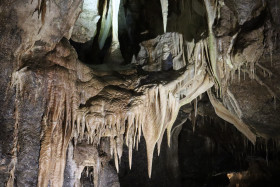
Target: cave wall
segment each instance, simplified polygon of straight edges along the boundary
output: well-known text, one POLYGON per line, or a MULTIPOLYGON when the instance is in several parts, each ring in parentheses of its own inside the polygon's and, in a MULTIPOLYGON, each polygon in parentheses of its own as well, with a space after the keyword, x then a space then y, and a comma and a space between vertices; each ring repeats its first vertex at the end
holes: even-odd
POLYGON ((60 41, 62 37, 68 35, 71 26, 75 21, 79 11, 78 6, 81 1, 76 1, 71 4, 67 1, 48 2, 44 1, 39 5, 40 2, 30 1, 2 1, 1 4, 1 67, 1 101, 4 105, 1 108, 1 173, 0 186, 14 186, 14 179, 17 186, 36 186, 38 182, 39 154, 41 147, 42 118, 45 111, 46 105, 48 84, 46 80, 47 75, 45 72, 31 71, 27 64, 39 64, 46 61, 41 57, 50 50, 60 41), (13 74, 17 70, 19 71, 13 74))

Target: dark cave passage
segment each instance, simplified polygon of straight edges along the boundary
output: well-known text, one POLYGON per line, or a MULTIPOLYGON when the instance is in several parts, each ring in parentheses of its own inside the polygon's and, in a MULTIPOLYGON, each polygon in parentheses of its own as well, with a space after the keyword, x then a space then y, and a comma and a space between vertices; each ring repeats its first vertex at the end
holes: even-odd
MULTIPOLYGON (((276 187, 280 185, 279 177, 280 167, 280 152, 279 141, 271 139, 267 141, 259 139, 255 145, 248 141, 236 128, 219 118, 206 116, 201 118, 200 116, 196 119, 195 130, 194 130, 192 121, 189 119, 182 125, 179 131, 177 146, 169 148, 167 144, 166 133, 163 139, 160 156, 157 155, 157 151, 155 151, 153 159, 153 174, 150 180, 146 174, 147 167, 146 164, 145 144, 142 139, 138 149, 133 151, 133 158, 132 169, 129 171, 128 162, 128 151, 125 147, 119 174, 120 185, 125 187, 134 186, 167 186, 210 187, 235 187, 236 185, 250 187, 261 187, 265 186, 276 187), (174 151, 178 153, 176 158, 170 156, 174 151), (174 165, 174 158, 179 162, 174 165)), ((175 122, 175 128, 177 127, 175 122)))

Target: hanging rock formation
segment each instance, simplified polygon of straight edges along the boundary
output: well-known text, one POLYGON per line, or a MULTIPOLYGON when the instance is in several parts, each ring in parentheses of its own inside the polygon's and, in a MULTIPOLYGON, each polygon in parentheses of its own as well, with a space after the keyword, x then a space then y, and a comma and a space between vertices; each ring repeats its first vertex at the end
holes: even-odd
POLYGON ((84 43, 90 40, 95 36, 97 29, 96 27, 100 17, 98 13, 98 7, 99 1, 97 0, 92 1, 88 0, 85 0, 83 3, 82 10, 73 28, 71 39, 76 42, 84 43))
POLYGON ((98 39, 99 43, 99 48, 102 49, 109 34, 110 28, 111 30, 112 22, 112 1, 106 0, 105 1, 103 7, 103 12, 102 16, 101 27, 99 37, 98 39))
POLYGON ((168 9, 168 0, 160 0, 162 12, 163 21, 163 25, 164 33, 166 33, 167 23, 168 9))

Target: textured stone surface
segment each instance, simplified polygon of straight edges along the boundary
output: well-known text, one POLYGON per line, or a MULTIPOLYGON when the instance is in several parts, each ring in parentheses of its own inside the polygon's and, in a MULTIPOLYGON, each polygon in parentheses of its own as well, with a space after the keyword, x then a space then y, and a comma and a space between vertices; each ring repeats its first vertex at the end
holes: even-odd
POLYGON ((81 12, 73 28, 71 39, 76 42, 83 43, 84 43, 90 40, 95 36, 97 28, 97 21, 98 23, 100 17, 98 11, 98 6, 99 0, 84 0, 81 12))
POLYGON ((7 1, 1 4, 1 11, 0 15, 1 21, 1 46, 1 74, 1 97, 3 105, 1 108, 1 144, 0 148, 1 162, 1 173, 0 186, 5 186, 7 183, 11 185, 13 180, 11 172, 16 179, 16 185, 21 186, 36 186, 38 179, 38 168, 41 137, 41 127, 42 115, 45 109, 45 103, 46 99, 44 81, 40 82, 33 72, 21 67, 24 63, 40 64, 41 59, 31 60, 27 62, 22 60, 22 56, 27 55, 33 50, 41 51, 38 56, 44 51, 51 49, 63 36, 68 37, 68 33, 76 18, 77 13, 77 6, 80 2, 76 1, 71 4, 67 1, 58 1, 50 3, 49 1, 7 1), (14 70, 23 68, 21 72, 26 72, 26 77, 16 76, 12 76, 14 70), (26 81, 26 86, 22 88, 18 87, 20 81, 26 81))

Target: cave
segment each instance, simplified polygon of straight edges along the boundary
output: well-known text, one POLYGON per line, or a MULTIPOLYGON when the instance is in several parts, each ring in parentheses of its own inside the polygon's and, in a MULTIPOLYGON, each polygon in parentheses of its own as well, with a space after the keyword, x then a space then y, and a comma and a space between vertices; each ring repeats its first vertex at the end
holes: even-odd
POLYGON ((280 2, 276 0, 1 0, 0 5, 0 104, 0 187, 147 187, 161 186, 166 187, 275 187, 280 186, 280 9, 280 2))

